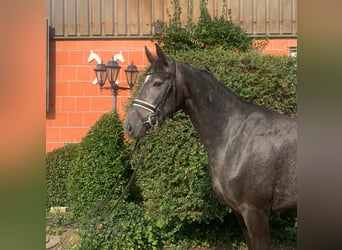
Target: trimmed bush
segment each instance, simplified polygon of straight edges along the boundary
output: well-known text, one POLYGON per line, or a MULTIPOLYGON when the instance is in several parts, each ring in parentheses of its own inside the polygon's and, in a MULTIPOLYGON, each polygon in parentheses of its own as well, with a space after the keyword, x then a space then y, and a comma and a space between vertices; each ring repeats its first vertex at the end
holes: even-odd
POLYGON ((209 50, 184 51, 176 53, 170 56, 179 61, 201 70, 211 72, 215 77, 229 88, 235 93, 240 96, 246 101, 255 104, 267 107, 280 113, 292 116, 296 116, 297 108, 296 100, 297 80, 297 75, 296 58, 284 56, 263 55, 257 52, 253 51, 241 53, 236 53, 229 50, 223 50, 219 48, 214 48, 209 50))
POLYGON ((111 213, 105 220, 94 225, 88 226, 80 230, 80 235, 82 239, 79 249, 133 249, 156 249, 160 240, 157 238, 159 234, 151 225, 149 219, 146 215, 143 208, 132 202, 123 202, 118 204, 118 206, 114 213, 111 213))
POLYGON ((68 178, 67 186, 70 203, 70 209, 74 216, 82 216, 88 210, 96 206, 96 204, 102 200, 117 181, 119 182, 118 188, 113 195, 113 200, 120 195, 126 184, 131 171, 125 168, 128 156, 124 141, 122 123, 116 112, 111 111, 105 114, 92 126, 87 134, 82 140, 79 146, 78 155, 74 161, 70 172, 68 178), (123 173, 122 179, 118 177, 123 173))
POLYGON ((205 231, 209 235, 207 241, 212 240, 214 236, 209 233, 208 227, 212 230, 214 229, 208 225, 222 222, 230 209, 219 202, 216 196, 212 191, 210 179, 207 167, 208 166, 206 153, 203 147, 199 142, 191 123, 184 113, 177 113, 173 120, 169 120, 164 124, 162 128, 157 128, 153 134, 147 138, 144 144, 147 143, 149 148, 145 158, 143 167, 138 174, 137 184, 141 189, 143 200, 143 206, 154 227, 158 228, 159 236, 162 245, 172 245, 182 242, 197 241, 199 236, 203 237, 205 231), (196 224, 197 230, 194 230, 193 224, 196 224), (192 234, 186 229, 192 228, 192 234), (198 234, 202 229, 202 235, 198 234))
POLYGON ((48 153, 46 157, 46 190, 47 194, 46 199, 46 207, 47 211, 51 206, 68 206, 69 202, 67 192, 66 182, 69 171, 70 172, 72 161, 76 158, 77 154, 78 143, 72 143, 65 146, 61 148, 56 149, 48 153))

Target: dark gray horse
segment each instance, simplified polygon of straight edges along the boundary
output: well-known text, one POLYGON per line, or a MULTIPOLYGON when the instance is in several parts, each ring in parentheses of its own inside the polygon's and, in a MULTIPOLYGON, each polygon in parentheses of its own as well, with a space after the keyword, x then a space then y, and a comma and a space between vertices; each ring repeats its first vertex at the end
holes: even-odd
POLYGON ((297 127, 296 120, 279 114, 266 108, 246 103, 230 91, 210 74, 194 69, 179 62, 173 61, 166 57, 158 45, 156 45, 157 57, 153 56, 149 50, 145 48, 147 57, 151 65, 147 72, 146 77, 128 113, 124 123, 125 133, 130 137, 136 139, 143 137, 150 128, 160 123, 179 109, 183 109, 189 116, 208 154, 210 174, 214 190, 221 200, 233 209, 238 219, 245 237, 247 245, 250 250, 266 250, 270 248, 269 229, 269 214, 273 210, 296 208, 297 192, 296 158, 297 140, 297 127))

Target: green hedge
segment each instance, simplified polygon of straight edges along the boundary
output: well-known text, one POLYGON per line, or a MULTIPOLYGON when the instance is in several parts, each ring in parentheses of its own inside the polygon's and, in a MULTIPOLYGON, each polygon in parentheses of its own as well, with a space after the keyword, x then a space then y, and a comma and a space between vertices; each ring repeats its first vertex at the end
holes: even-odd
POLYGON ((105 249, 109 250, 116 249, 157 249, 160 240, 158 239, 159 233, 151 225, 150 220, 142 207, 132 202, 124 202, 119 203, 114 213, 109 214, 103 222, 95 225, 89 225, 82 228, 79 232, 82 239, 78 249, 105 249))
POLYGON ((75 158, 77 154, 78 143, 71 143, 73 144, 68 144, 61 148, 56 149, 48 153, 46 157, 46 207, 47 211, 51 206, 68 206, 69 202, 67 193, 66 180, 71 168, 72 162, 75 158))
POLYGON ((236 53, 229 50, 223 50, 219 48, 204 50, 186 51, 175 53, 172 57, 193 67, 202 70, 210 72, 220 81, 245 100, 252 103, 270 108, 280 113, 292 116, 296 116, 297 108, 296 100, 297 76, 296 58, 285 56, 264 55, 254 51, 240 53, 236 53))
POLYGON ((199 142, 191 123, 184 113, 177 113, 173 120, 168 120, 162 128, 157 128, 154 133, 145 140, 143 144, 147 143, 149 148, 145 158, 143 167, 138 175, 137 184, 141 189, 143 200, 143 206, 153 226, 158 229, 159 237, 161 245, 176 245, 182 242, 195 245, 199 242, 203 243, 215 241, 216 237, 213 233, 216 226, 224 221, 224 217, 230 212, 229 208, 219 202, 216 196, 212 191, 210 179, 207 169, 207 158, 206 153, 203 147, 199 142))
POLYGON ((77 157, 73 162, 67 181, 68 195, 70 202, 70 209, 73 215, 77 217, 82 215, 91 208, 95 207, 98 202, 102 200, 117 181, 119 182, 118 188, 113 195, 113 199, 119 196, 126 184, 128 176, 130 175, 130 168, 124 171, 128 156, 124 141, 122 123, 116 112, 112 111, 103 115, 89 131, 80 143, 77 157), (124 172, 123 178, 118 177, 124 172))

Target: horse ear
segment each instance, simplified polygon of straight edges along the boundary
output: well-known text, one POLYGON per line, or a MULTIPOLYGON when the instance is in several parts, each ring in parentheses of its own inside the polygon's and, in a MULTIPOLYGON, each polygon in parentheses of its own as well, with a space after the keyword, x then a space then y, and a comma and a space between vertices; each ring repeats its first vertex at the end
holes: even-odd
POLYGON ((145 53, 150 63, 154 63, 152 62, 156 61, 156 57, 154 56, 153 55, 149 50, 146 45, 145 47, 145 53))
POLYGON ((166 58, 166 57, 158 44, 156 42, 155 47, 156 45, 157 56, 160 61, 161 61, 163 65, 168 66, 168 62, 166 58))

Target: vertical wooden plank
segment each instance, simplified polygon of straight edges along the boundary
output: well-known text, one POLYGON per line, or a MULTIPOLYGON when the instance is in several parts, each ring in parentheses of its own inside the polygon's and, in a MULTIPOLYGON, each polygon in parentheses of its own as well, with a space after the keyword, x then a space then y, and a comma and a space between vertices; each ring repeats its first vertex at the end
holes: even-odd
POLYGON ((269 32, 270 19, 269 14, 269 4, 270 0, 265 0, 265 34, 268 34, 269 32))
POLYGON ((78 31, 79 35, 84 36, 89 35, 89 0, 78 0, 77 4, 78 12, 78 31))
POLYGON ((242 7, 242 27, 247 33, 252 34, 253 30, 252 31, 253 25, 252 27, 253 21, 253 0, 242 0, 241 9, 242 7))
POLYGON ((193 0, 193 22, 196 23, 198 22, 200 15, 200 0, 193 0))
POLYGON ((188 17, 189 11, 189 0, 180 0, 179 3, 180 1, 181 11, 181 18, 180 16, 182 26, 185 27, 187 24, 188 17))
POLYGON ((257 10, 256 3, 257 5, 257 0, 252 0, 252 25, 251 23, 252 27, 252 30, 250 34, 256 35, 254 34, 256 34, 256 30, 257 16, 257 10))
POLYGON ((154 23, 158 21, 158 20, 164 22, 165 22, 164 11, 164 1, 162 0, 152 0, 152 7, 151 12, 152 10, 152 16, 153 32, 155 32, 154 29, 154 23))
POLYGON ((164 3, 164 18, 165 18, 164 22, 168 24, 169 24, 170 18, 172 18, 174 13, 174 5, 172 4, 172 0, 165 0, 164 3))
POLYGON ((207 6, 208 11, 211 17, 214 17, 215 1, 216 0, 211 0, 213 1, 208 1, 207 6))
POLYGON ((73 36, 77 35, 77 29, 76 10, 76 0, 67 0, 66 2, 65 17, 66 15, 65 28, 65 35, 69 36, 73 36))
POLYGON ((262 34, 266 33, 266 0, 257 0, 256 5, 256 28, 255 33, 258 34, 262 34))
POLYGON ((280 29, 279 31, 279 0, 270 0, 269 3, 268 9, 269 11, 269 32, 270 34, 274 34, 279 33, 280 29))
POLYGON ((244 27, 242 26, 243 24, 243 19, 244 15, 243 10, 243 6, 244 0, 238 0, 239 2, 239 24, 237 24, 241 27, 244 27))
MULTIPOLYGON (((240 19, 240 0, 230 0, 228 6, 228 10, 230 7, 231 13, 232 22, 238 25, 240 25, 241 20, 240 19)), ((228 18, 229 20, 229 15, 228 18)))
POLYGON ((223 10, 224 0, 214 0, 213 3, 214 4, 213 9, 213 14, 212 18, 218 18, 222 16, 223 12, 222 12, 223 10))
POLYGON ((127 17, 128 29, 128 35, 138 35, 139 33, 139 0, 128 0, 127 3, 127 9, 130 10, 126 12, 127 17))
POLYGON ((64 0, 52 0, 52 5, 51 3, 52 11, 52 22, 54 29, 54 34, 57 36, 63 36, 64 34, 64 0))
POLYGON ((152 34, 152 5, 151 0, 142 0, 141 2, 140 9, 140 13, 141 19, 139 20, 140 26, 140 35, 148 35, 152 34))
POLYGON ((93 35, 101 35, 102 20, 101 19, 101 0, 91 0, 90 8, 91 18, 89 25, 90 27, 90 34, 93 35))
POLYGON ((116 35, 127 35, 127 21, 126 17, 127 11, 127 1, 129 0, 116 0, 115 2, 115 6, 116 6, 114 14, 115 22, 115 31, 116 35))
POLYGON ((292 5, 292 32, 293 34, 297 34, 297 0, 293 0, 292 5))
POLYGON ((280 31, 284 34, 288 34, 292 33, 292 0, 282 0, 282 21, 283 19, 282 31, 280 31))
POLYGON ((155 24, 158 22, 165 22, 164 11, 164 1, 162 0, 152 0, 152 6, 151 10, 152 20, 152 26, 151 30, 154 35, 156 32, 155 28, 155 24))
POLYGON ((212 12, 211 17, 214 18, 218 16, 217 13, 218 15, 218 0, 212 0, 214 1, 210 1, 208 2, 212 2, 213 6, 212 4, 212 12))
POLYGON ((226 6, 224 6, 224 2, 226 1, 223 0, 216 0, 215 9, 215 17, 221 17, 223 15, 226 20, 227 18, 227 14, 229 14, 225 12, 224 14, 223 10, 225 9, 227 10, 226 6))
POLYGON ((103 0, 102 5, 102 13, 103 27, 103 31, 104 35, 109 35, 113 36, 114 34, 114 4, 113 0, 103 0))

